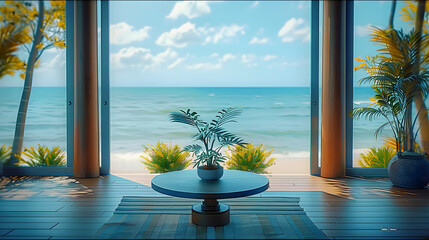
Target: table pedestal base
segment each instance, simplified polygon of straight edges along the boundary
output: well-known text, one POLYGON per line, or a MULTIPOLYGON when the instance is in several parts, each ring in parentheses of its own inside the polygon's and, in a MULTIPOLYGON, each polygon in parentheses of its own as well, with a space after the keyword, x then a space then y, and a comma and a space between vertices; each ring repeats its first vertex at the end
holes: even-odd
POLYGON ((230 209, 228 205, 219 203, 217 200, 209 199, 205 199, 202 204, 197 204, 192 207, 192 223, 199 226, 224 226, 230 222, 230 209))

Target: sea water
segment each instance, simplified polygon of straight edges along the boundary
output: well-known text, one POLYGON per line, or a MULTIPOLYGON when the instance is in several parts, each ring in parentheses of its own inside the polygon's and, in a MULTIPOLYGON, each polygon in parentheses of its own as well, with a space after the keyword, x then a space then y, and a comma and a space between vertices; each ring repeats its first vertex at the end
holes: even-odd
MULTIPOLYGON (((195 133, 195 129, 190 126, 169 121, 169 113, 190 109, 198 113, 203 120, 209 121, 217 115, 219 110, 231 107, 239 107, 242 111, 241 115, 235 119, 238 122, 225 125, 225 129, 251 143, 258 144, 264 144, 268 150, 274 149, 273 154, 279 162, 295 159, 306 162, 304 166, 308 165, 310 154, 310 88, 306 87, 246 88, 181 88, 112 87, 110 94, 110 113, 111 161, 113 170, 116 165, 123 172, 132 172, 137 170, 133 167, 142 165, 139 161, 143 149, 143 145, 154 144, 158 141, 184 146, 195 143, 190 137, 195 133)), ((27 115, 25 133, 24 146, 35 146, 39 144, 66 148, 66 93, 65 88, 57 87, 33 87, 27 115)), ((22 92, 22 88, 9 87, 1 87, 0 92, 0 146, 4 144, 8 146, 12 144, 19 102, 22 92)), ((374 130, 383 123, 385 119, 378 119, 371 122, 363 119, 354 121, 354 147, 358 152, 365 148, 382 145, 382 141, 374 139, 374 130)), ((369 105, 369 99, 373 94, 371 88, 354 88, 354 107, 369 105)), ((386 129, 387 136, 390 130, 386 129)))

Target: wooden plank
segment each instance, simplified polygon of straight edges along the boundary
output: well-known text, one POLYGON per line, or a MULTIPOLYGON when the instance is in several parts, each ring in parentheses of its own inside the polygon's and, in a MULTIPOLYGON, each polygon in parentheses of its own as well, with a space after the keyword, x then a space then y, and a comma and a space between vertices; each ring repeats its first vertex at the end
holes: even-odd
POLYGON ((254 214, 250 214, 248 219, 249 219, 251 223, 250 225, 250 229, 248 230, 250 235, 255 237, 256 239, 256 236, 260 236, 262 239, 262 236, 264 236, 262 227, 259 220, 258 215, 254 214))
POLYGON ((409 237, 429 237, 429 229, 425 229, 427 230, 403 230, 391 231, 369 230, 354 230, 356 231, 348 230, 324 230, 324 232, 328 235, 334 235, 338 237, 336 238, 349 237, 371 237, 375 238, 382 237, 402 237, 406 239, 409 237))
MULTIPOLYGON (((147 226, 143 234, 142 239, 148 239, 152 236, 153 232, 153 230, 158 222, 161 216, 160 214, 155 214, 148 225, 147 226)), ((139 237, 138 235, 137 237, 139 237)))
POLYGON ((291 215, 283 215, 288 224, 288 227, 289 225, 295 234, 296 234, 297 238, 301 239, 305 238, 304 237, 303 233, 300 230, 300 228, 298 228, 293 220, 291 215))
POLYGON ((134 237, 136 239, 142 239, 143 236, 146 231, 146 230, 152 221, 154 216, 155 215, 147 215, 147 217, 143 224, 137 232, 134 237))
POLYGON ((46 239, 51 239, 51 236, 39 237, 10 237, 10 236, 8 237, 0 236, 0 239, 10 240, 17 239, 23 240, 26 239, 31 239, 29 240, 38 239, 43 239, 48 240, 46 239))
POLYGON ((411 216, 414 218, 419 218, 428 219, 429 217, 429 213, 427 212, 361 212, 363 211, 359 212, 352 211, 354 212, 340 211, 329 211, 325 212, 307 212, 308 217, 315 217, 324 216, 328 215, 335 218, 379 218, 400 217, 407 217, 411 216))
POLYGON ((188 215, 180 215, 179 219, 175 232, 174 239, 184 239, 185 237, 186 230, 187 226, 188 225, 190 224, 189 219, 190 216, 188 215))
POLYGON ((57 225, 57 223, 55 222, 49 222, 45 223, 37 222, 31 222, 27 223, 19 222, 4 222, 0 224, 0 230, 11 229, 50 229, 57 225))
POLYGON ((14 229, 1 229, 0 232, 0 236, 3 236, 12 231, 14 229))
POLYGON ((236 237, 240 236, 240 238, 244 239, 248 238, 247 232, 245 231, 243 226, 248 226, 244 224, 244 223, 246 219, 249 219, 248 216, 240 215, 231 215, 231 222, 234 222, 234 224, 232 224, 232 226, 234 238, 238 238, 236 237))
POLYGON ((163 214, 161 214, 159 219, 156 225, 154 226, 152 234, 150 238, 151 239, 158 239, 161 237, 159 237, 161 233, 163 226, 168 216, 169 215, 163 214))
POLYGON ((44 223, 59 222, 70 223, 74 222, 75 223, 104 223, 111 217, 0 217, 0 225, 4 223, 12 222, 31 223, 35 223, 39 222, 44 223))
POLYGON ((274 238, 279 239, 285 239, 285 234, 283 233, 281 228, 276 218, 277 215, 269 215, 267 216, 271 226, 272 226, 274 232, 276 237, 274 238))
POLYGON ((319 229, 328 230, 326 229, 335 230, 347 229, 354 230, 358 229, 367 230, 373 230, 392 229, 390 228, 397 229, 420 230, 424 230, 429 229, 429 223, 394 223, 378 222, 376 223, 334 223, 336 224, 328 223, 315 223, 315 224, 319 229))
POLYGON ((166 219, 162 227, 161 233, 159 234, 158 238, 161 239, 173 239, 175 234, 175 229, 176 231, 179 220, 180 215, 166 215, 166 219))
MULTIPOLYGON (((308 236, 308 238, 326 239, 328 239, 327 238, 323 232, 324 231, 322 231, 316 227, 314 228, 309 228, 307 227, 306 229, 311 232, 308 236)), ((304 215, 300 215, 295 217, 299 219, 302 221, 302 224, 307 226, 311 224, 313 224, 309 218, 306 216, 304 215)))
POLYGON ((10 211, 12 212, 0 212, 0 217, 72 217, 70 218, 77 217, 98 217, 100 216, 105 212, 101 211, 92 211, 72 212, 49 212, 43 211, 39 212, 27 211, 20 212, 14 211, 10 211))
POLYGON ((296 232, 291 226, 289 222, 287 220, 284 215, 275 215, 274 217, 276 218, 282 231, 284 235, 284 239, 294 239, 298 238, 298 236, 296 232))
POLYGON ((224 231, 224 227, 223 226, 221 227, 215 227, 215 239, 225 239, 224 231))
MULTIPOLYGON (((196 239, 197 231, 197 226, 193 224, 190 223, 190 224, 187 225, 186 233, 185 234, 185 238, 183 239, 196 239)), ((191 217, 189 214, 189 218, 191 218, 191 217)), ((191 223, 191 219, 190 220, 191 223)))
POLYGON ((405 237, 391 236, 379 236, 375 237, 371 236, 372 237, 362 236, 357 236, 359 237, 353 236, 340 236, 342 237, 337 237, 337 239, 353 239, 362 240, 369 239, 367 240, 382 239, 390 240, 399 239, 403 239, 401 240, 408 239, 406 240, 413 239, 429 239, 425 236, 420 237, 410 236, 405 237))
POLYGON ((216 239, 216 236, 215 227, 207 227, 207 230, 206 228, 207 235, 206 239, 216 239))
POLYGON ((347 212, 384 212, 394 211, 400 214, 400 212, 425 212, 429 214, 429 207, 418 207, 414 206, 410 207, 387 207, 379 206, 375 207, 369 206, 365 207, 355 206, 349 206, 345 207, 306 207, 303 209, 307 212, 344 212, 345 209, 347 209, 347 212))
MULTIPOLYGON (((358 217, 333 217, 334 221, 338 223, 380 223, 382 222, 394 224, 392 223, 428 223, 429 221, 429 217, 427 218, 414 218, 410 213, 410 217, 358 217)), ((312 217, 309 218, 312 219, 312 217)))
POLYGON ((258 215, 258 218, 264 235, 266 239, 272 239, 276 237, 276 234, 272 225, 268 218, 268 216, 264 215, 258 215))
POLYGON ((231 216, 230 222, 231 223, 224 226, 223 225, 224 238, 227 239, 234 239, 236 235, 234 235, 234 227, 233 227, 236 223, 235 216, 231 216))
POLYGON ((197 226, 196 229, 196 239, 206 239, 207 237, 207 227, 205 226, 197 226))
POLYGON ((94 236, 97 230, 93 229, 82 229, 78 231, 74 230, 41 230, 37 229, 31 230, 25 230, 19 229, 21 230, 14 230, 5 235, 7 237, 44 237, 48 236, 63 237, 73 238, 80 237, 88 238, 94 236))
POLYGON ((123 220, 128 216, 122 215, 114 215, 114 216, 96 232, 97 237, 101 239, 104 239, 109 237, 112 236, 112 239, 114 235, 117 234, 121 227, 123 220))

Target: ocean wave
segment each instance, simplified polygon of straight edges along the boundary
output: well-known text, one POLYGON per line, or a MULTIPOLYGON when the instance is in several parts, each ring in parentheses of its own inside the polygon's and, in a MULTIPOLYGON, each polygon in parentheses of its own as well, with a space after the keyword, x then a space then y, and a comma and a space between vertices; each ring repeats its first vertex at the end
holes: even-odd
POLYGON ((354 101, 353 103, 357 105, 365 104, 369 104, 373 102, 371 101, 354 101))

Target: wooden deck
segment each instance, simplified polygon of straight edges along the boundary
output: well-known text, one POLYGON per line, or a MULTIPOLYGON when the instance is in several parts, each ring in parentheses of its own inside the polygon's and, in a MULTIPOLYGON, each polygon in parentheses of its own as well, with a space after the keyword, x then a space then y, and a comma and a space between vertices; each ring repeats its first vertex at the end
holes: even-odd
MULTIPOLYGON (((373 179, 361 178, 327 179, 305 175, 267 175, 270 179, 270 189, 261 195, 266 196, 300 197, 300 205, 313 222, 330 238, 341 239, 360 239, 369 238, 400 239, 429 238, 429 189, 410 190, 393 187, 387 179, 377 178, 373 179)), ((123 196, 161 196, 149 187, 144 185, 150 182, 151 176, 117 176, 111 175, 93 179, 81 179, 77 181, 66 177, 13 179, 4 178, 0 183, 0 239, 26 238, 33 239, 59 239, 92 238, 97 231, 112 215, 123 196)))

